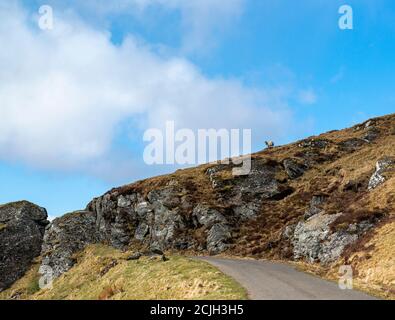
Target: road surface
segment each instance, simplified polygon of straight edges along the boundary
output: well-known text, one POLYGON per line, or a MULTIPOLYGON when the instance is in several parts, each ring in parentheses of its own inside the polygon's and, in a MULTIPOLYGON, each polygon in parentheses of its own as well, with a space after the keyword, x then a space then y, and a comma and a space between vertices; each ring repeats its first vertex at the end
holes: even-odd
POLYGON ((247 289, 250 299, 255 300, 271 300, 275 299, 286 300, 370 300, 375 298, 361 292, 352 290, 341 290, 337 283, 326 281, 319 278, 297 270, 292 266, 287 264, 253 260, 243 260, 208 257, 202 257, 198 259, 206 261, 220 269, 224 273, 232 277, 247 289))

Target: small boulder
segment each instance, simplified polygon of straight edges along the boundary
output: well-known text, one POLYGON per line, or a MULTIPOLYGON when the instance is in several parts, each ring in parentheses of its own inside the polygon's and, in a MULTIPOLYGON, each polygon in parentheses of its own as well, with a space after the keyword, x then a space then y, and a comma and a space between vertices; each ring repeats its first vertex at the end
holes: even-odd
POLYGON ((150 251, 151 254, 156 255, 162 255, 164 254, 162 250, 158 248, 151 248, 150 251))
POLYGON ((304 174, 304 172, 308 169, 306 165, 295 160, 290 158, 288 158, 283 161, 283 165, 286 172, 291 179, 296 179, 304 174))
POLYGON ((142 253, 138 252, 136 253, 135 253, 128 257, 127 258, 126 260, 129 261, 133 261, 138 260, 142 257, 142 253))

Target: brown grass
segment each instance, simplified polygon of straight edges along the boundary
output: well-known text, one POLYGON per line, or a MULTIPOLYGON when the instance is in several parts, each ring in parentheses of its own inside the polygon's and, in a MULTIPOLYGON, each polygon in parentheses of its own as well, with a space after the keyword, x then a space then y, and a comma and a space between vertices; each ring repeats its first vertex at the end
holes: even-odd
POLYGON ((78 263, 69 271, 54 281, 52 289, 38 290, 30 290, 33 284, 38 284, 38 265, 28 272, 26 276, 18 281, 9 289, 0 294, 0 299, 64 300, 128 300, 155 299, 166 300, 189 299, 246 299, 247 295, 244 289, 232 279, 228 277, 207 263, 180 256, 169 256, 169 261, 164 262, 160 259, 152 259, 145 257, 137 261, 127 261, 126 257, 132 253, 128 252, 124 253, 102 245, 95 245, 89 247, 78 256, 78 263))

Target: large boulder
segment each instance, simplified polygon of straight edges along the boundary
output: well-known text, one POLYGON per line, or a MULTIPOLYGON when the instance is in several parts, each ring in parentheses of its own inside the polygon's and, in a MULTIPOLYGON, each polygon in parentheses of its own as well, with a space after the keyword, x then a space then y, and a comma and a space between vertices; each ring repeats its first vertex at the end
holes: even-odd
POLYGON ((14 282, 23 276, 32 264, 33 259, 40 255, 45 228, 48 223, 47 218, 47 213, 45 209, 26 201, 21 201, 0 206, 0 292, 8 287, 14 282))
POLYGON ((75 264, 75 254, 84 249, 87 245, 96 243, 100 241, 100 236, 96 224, 96 214, 88 211, 79 211, 70 213, 56 219, 47 227, 42 248, 42 273, 48 278, 55 278, 67 271, 75 264))

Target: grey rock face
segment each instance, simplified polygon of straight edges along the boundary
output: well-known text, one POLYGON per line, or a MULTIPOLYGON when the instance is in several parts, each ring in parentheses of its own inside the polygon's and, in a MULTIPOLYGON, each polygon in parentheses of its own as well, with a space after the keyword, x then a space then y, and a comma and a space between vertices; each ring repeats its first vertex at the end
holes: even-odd
POLYGON ((161 250, 173 248, 178 249, 188 249, 196 246, 191 233, 200 228, 205 228, 207 239, 206 247, 213 252, 219 252, 227 248, 226 242, 229 238, 227 219, 217 210, 206 205, 189 203, 187 207, 192 207, 190 216, 181 210, 187 200, 176 187, 166 187, 162 189, 151 191, 145 198, 138 194, 127 195, 107 194, 100 198, 95 199, 88 205, 88 209, 93 211, 97 216, 97 226, 102 240, 109 241, 114 247, 124 248, 134 239, 141 241, 151 248, 156 248, 161 250))
POLYGON ((42 254, 43 258, 42 265, 44 271, 49 276, 57 277, 70 269, 75 263, 74 254, 84 249, 87 245, 99 242, 100 236, 96 224, 96 215, 88 211, 77 211, 56 219, 47 227, 42 248, 42 254))
POLYGON ((187 247, 191 245, 188 239, 184 239, 179 235, 182 231, 187 230, 187 224, 192 224, 192 221, 188 221, 188 217, 182 214, 182 209, 186 200, 182 196, 182 191, 176 186, 168 186, 161 189, 150 191, 146 198, 137 193, 133 193, 128 195, 120 195, 115 192, 109 193, 99 198, 94 199, 88 206, 88 210, 95 212, 97 216, 97 225, 100 232, 101 239, 108 242, 113 246, 120 249, 127 247, 133 239, 140 241, 153 248, 167 249, 175 246, 180 243, 184 243, 187 247))
POLYGON ((376 163, 376 170, 375 172, 370 179, 368 186, 368 190, 372 190, 379 186, 380 185, 385 182, 385 177, 382 175, 390 169, 394 167, 395 163, 395 158, 391 157, 385 157, 381 159, 376 163))
MULTIPOLYGON (((293 240, 294 254, 294 259, 305 258, 312 262, 319 261, 323 263, 336 259, 336 252, 332 255, 330 251, 333 236, 330 233, 329 225, 334 221, 342 214, 332 215, 326 215, 322 213, 312 217, 305 222, 299 222, 295 228, 293 240)), ((344 248, 346 243, 342 247, 344 248)))
POLYGON ((285 159, 283 162, 284 168, 288 175, 291 179, 295 179, 303 175, 306 170, 308 169, 306 165, 298 162, 296 160, 292 159, 285 159))
POLYGON ((362 234, 373 226, 373 225, 367 222, 362 222, 358 224, 353 224, 344 230, 333 232, 330 229, 330 225, 343 214, 339 213, 334 215, 328 215, 324 212, 320 212, 307 220, 299 222, 296 226, 292 239, 294 258, 299 259, 303 258, 312 263, 315 262, 319 262, 324 265, 332 262, 338 259, 343 252, 346 246, 356 241, 359 237, 362 234))
POLYGON ((204 226, 208 228, 213 226, 214 224, 221 223, 226 223, 226 220, 224 216, 218 211, 209 207, 204 205, 199 204, 194 208, 193 212, 193 216, 196 220, 194 222, 196 226, 200 226, 198 225, 204 226))
POLYGON ((179 249, 207 249, 211 252, 220 252, 227 249, 231 230, 230 226, 236 221, 254 218, 259 210, 261 203, 264 199, 274 199, 285 196, 289 191, 285 185, 276 180, 276 173, 280 170, 285 170, 280 163, 269 163, 263 159, 258 160, 254 159, 252 163, 251 173, 246 176, 235 177, 230 181, 225 181, 220 177, 225 169, 231 172, 233 166, 223 165, 214 166, 206 171, 214 189, 218 189, 222 196, 218 201, 224 207, 231 208, 227 214, 209 205, 200 203, 188 195, 189 191, 175 181, 171 181, 165 186, 151 191, 145 196, 132 190, 130 194, 120 194, 115 190, 95 199, 88 205, 87 210, 94 212, 97 218, 96 223, 102 241, 110 242, 115 248, 123 248, 129 245, 132 240, 138 240, 152 248, 168 249, 172 248, 179 249), (206 243, 198 242, 194 237, 195 230, 203 229, 206 239, 206 243))
POLYGON ((341 150, 349 152, 352 152, 357 150, 366 144, 368 142, 363 139, 356 138, 352 138, 347 140, 346 140, 339 143, 339 146, 341 150))
POLYGON ((375 127, 369 126, 368 126, 366 130, 366 132, 363 137, 363 141, 364 140, 370 143, 371 142, 375 141, 380 135, 380 130, 375 127))
POLYGON ((286 185, 280 183, 276 178, 276 173, 284 170, 283 166, 279 163, 275 162, 271 163, 261 159, 251 159, 251 170, 249 175, 236 177, 230 181, 221 179, 221 173, 229 168, 225 166, 218 166, 208 169, 207 173, 214 189, 218 190, 221 195, 220 201, 227 205, 232 205, 235 216, 240 219, 244 220, 254 218, 259 210, 263 200, 268 199, 278 200, 284 198, 294 191, 286 185))
POLYGON ((45 227, 48 223, 46 210, 31 203, 24 201, 13 203, 0 206, 0 292, 24 275, 31 265, 33 259, 40 255, 41 247, 43 239, 45 227))
POLYGON ((228 249, 229 245, 228 246, 227 242, 231 237, 231 232, 229 227, 225 224, 222 224, 218 223, 220 224, 215 224, 210 230, 208 233, 207 242, 207 247, 208 251, 212 254, 217 254, 222 252, 228 249))

